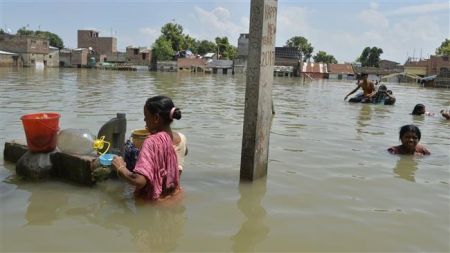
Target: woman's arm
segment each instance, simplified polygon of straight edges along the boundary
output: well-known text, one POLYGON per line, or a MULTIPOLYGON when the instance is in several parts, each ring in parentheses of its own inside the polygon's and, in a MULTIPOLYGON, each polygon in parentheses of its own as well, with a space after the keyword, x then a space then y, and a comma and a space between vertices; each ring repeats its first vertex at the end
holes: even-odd
POLYGON ((116 156, 113 160, 113 166, 116 170, 119 177, 123 177, 128 183, 135 186, 138 190, 144 187, 147 183, 145 177, 139 174, 132 172, 131 172, 126 168, 126 164, 121 156, 116 156))

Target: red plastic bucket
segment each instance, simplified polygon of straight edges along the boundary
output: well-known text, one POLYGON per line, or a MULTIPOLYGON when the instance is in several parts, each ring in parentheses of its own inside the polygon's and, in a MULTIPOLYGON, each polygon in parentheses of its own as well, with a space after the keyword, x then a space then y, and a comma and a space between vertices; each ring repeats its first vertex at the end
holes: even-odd
POLYGON ((21 118, 25 132, 28 147, 30 151, 35 152, 48 152, 53 150, 56 148, 57 140, 57 133, 59 130, 59 122, 60 114, 56 113, 37 113, 24 115, 21 118))

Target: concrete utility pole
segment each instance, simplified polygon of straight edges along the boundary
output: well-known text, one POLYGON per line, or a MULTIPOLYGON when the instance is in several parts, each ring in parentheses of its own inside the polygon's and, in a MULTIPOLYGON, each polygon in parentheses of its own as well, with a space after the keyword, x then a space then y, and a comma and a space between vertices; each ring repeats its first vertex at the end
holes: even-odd
POLYGON ((241 156, 240 179, 249 181, 266 176, 267 172, 270 128, 272 116, 272 94, 273 70, 275 59, 275 41, 277 9, 278 0, 251 0, 250 26, 249 41, 249 48, 246 79, 245 106, 242 147, 241 156))

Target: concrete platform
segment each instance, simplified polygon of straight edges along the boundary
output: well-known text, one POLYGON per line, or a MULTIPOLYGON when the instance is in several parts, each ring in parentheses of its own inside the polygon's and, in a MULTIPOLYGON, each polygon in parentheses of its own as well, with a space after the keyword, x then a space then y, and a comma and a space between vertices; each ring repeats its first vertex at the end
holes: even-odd
MULTIPOLYGON (((59 152, 50 154, 50 158, 52 165, 52 176, 59 179, 63 179, 84 185, 90 186, 96 184, 96 179, 93 174, 93 173, 99 166, 97 157, 93 156, 82 156, 67 154, 59 152)), ((15 163, 28 151, 28 147, 22 142, 16 141, 5 142, 4 156, 4 160, 15 163)))

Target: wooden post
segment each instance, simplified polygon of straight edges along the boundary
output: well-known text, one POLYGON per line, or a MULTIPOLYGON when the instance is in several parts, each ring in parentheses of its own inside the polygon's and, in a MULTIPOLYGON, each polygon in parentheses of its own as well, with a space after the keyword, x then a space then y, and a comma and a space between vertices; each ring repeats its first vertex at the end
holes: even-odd
POLYGON ((251 0, 249 44, 248 64, 246 78, 245 106, 243 132, 240 173, 240 179, 250 181, 267 175, 268 156, 270 128, 272 116, 272 89, 275 54, 275 42, 277 7, 278 0, 251 0))

